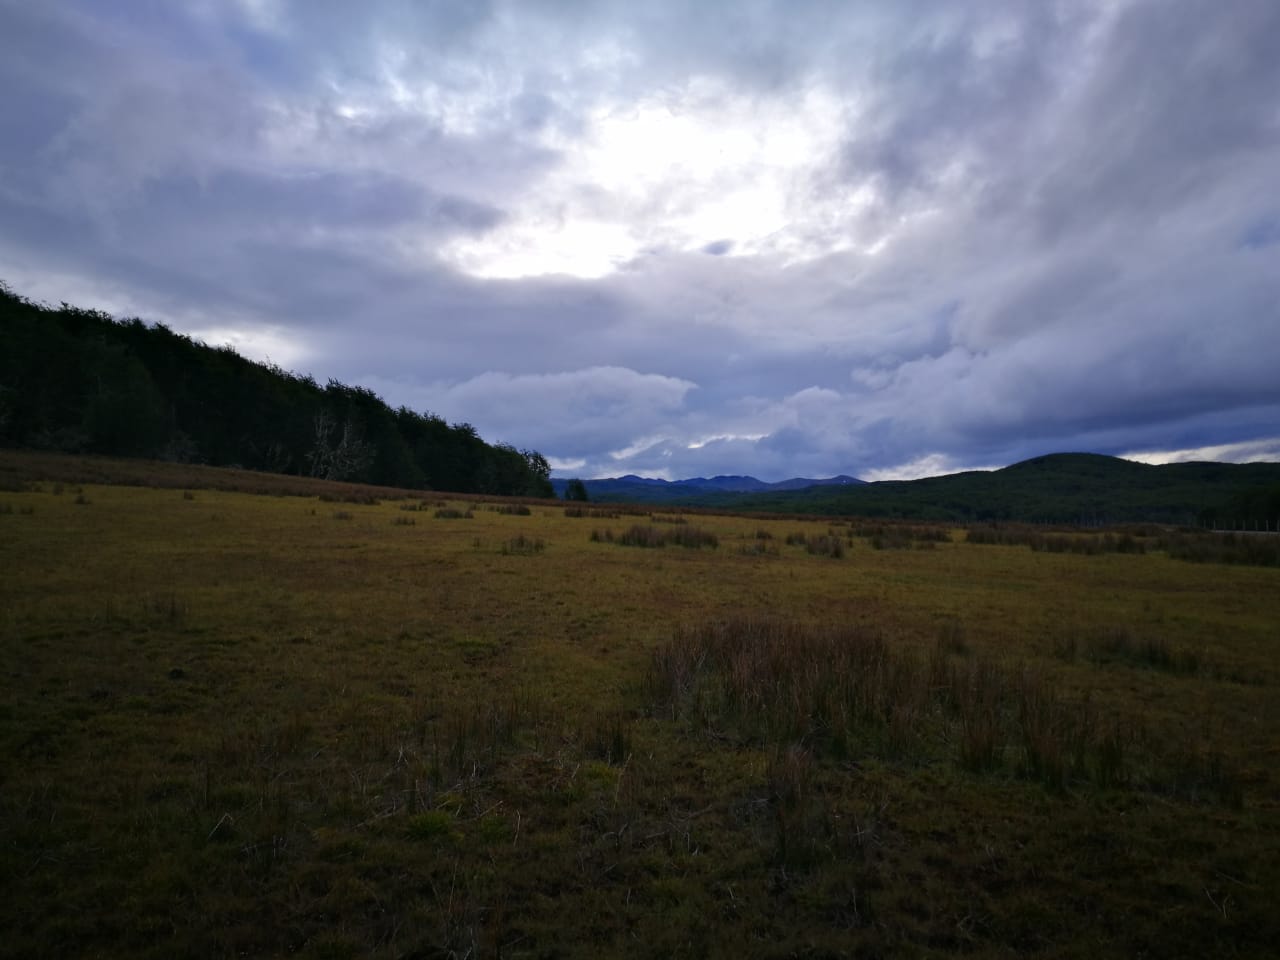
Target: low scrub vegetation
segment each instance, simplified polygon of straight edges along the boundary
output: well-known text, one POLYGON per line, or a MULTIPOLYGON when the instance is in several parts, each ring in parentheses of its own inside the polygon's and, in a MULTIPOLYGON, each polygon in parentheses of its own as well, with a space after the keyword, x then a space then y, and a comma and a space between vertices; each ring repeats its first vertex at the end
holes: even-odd
MULTIPOLYGON (((839 759, 867 754, 925 762, 949 756, 959 767, 977 773, 1009 771, 1060 790, 1076 784, 1136 788, 1210 798, 1238 806, 1242 795, 1240 775, 1229 770, 1219 753, 1201 766, 1180 749, 1163 751, 1140 725, 1105 713, 1089 699, 1064 699, 1045 675, 1031 668, 1008 668, 981 657, 956 656, 955 626, 945 627, 933 648, 924 653, 896 649, 874 630, 814 626, 775 620, 737 620, 711 623, 682 630, 655 652, 647 679, 651 698, 661 711, 737 741, 777 749, 789 743, 839 759)), ((1137 654, 1161 669, 1194 671, 1199 663, 1147 648, 1137 654)))
POLYGON ((502 546, 501 551, 504 555, 531 555, 543 552, 547 546, 543 538, 529 537, 522 533, 505 541, 502 546))
POLYGON ((1114 553, 1127 554, 1140 554, 1146 552, 1146 541, 1128 532, 1117 533, 1080 532, 1062 533, 1046 532, 1025 526, 1009 525, 988 525, 971 527, 966 531, 966 542, 989 545, 1025 545, 1035 552, 1068 553, 1089 556, 1114 553))
POLYGON ((1280 567, 1280 533, 1216 533, 1206 532, 1169 532, 1158 539, 1158 548, 1166 551, 1171 557, 1195 563, 1208 563, 1273 567, 1280 567))
POLYGON ((604 542, 615 543, 619 545, 646 548, 661 548, 672 545, 695 549, 706 547, 715 549, 719 544, 719 537, 714 533, 691 525, 679 526, 665 530, 649 525, 636 524, 616 535, 610 530, 593 530, 589 540, 593 542, 604 542))
POLYGON ((472 509, 463 510, 452 507, 439 507, 434 512, 435 519, 473 519, 474 513, 472 509))
POLYGON ((532 512, 531 508, 524 504, 501 504, 493 507, 494 512, 502 515, 521 516, 530 516, 532 512))
POLYGON ((570 518, 616 519, 620 516, 619 512, 613 510, 575 505, 565 506, 563 512, 565 517, 570 518))
POLYGON ((1071 632, 1054 642, 1055 655, 1069 661, 1081 657, 1097 665, 1106 665, 1116 663, 1153 669, 1177 675, 1193 675, 1210 668, 1198 651, 1174 647, 1166 638, 1155 636, 1138 636, 1130 629, 1120 626, 1114 626, 1093 633, 1082 638, 1071 632))
POLYGON ((684 525, 600 517, 587 525, 548 502, 525 518, 490 509, 507 501, 369 490, 373 503, 316 500, 320 489, 244 491, 160 466, 152 488, 106 483, 108 465, 65 463, 57 476, 20 475, 0 497, 0 544, 18 561, 5 567, 0 640, 11 655, 0 679, 0 873, 13 879, 0 906, 5 955, 26 957, 319 956, 1057 956, 1269 956, 1280 936, 1272 892, 1280 886, 1277 738, 1274 568, 1172 562, 1155 543, 1162 531, 1131 532, 1147 552, 1094 556, 916 539, 898 530, 922 526, 686 512, 684 525), (611 550, 633 523, 668 548, 611 550), (468 511, 467 524, 424 521, 422 509, 468 511), (829 537, 844 548, 838 562, 806 553, 829 537), (676 549, 682 538, 707 535, 727 549, 676 549), (909 542, 913 549, 870 550, 876 536, 909 542))

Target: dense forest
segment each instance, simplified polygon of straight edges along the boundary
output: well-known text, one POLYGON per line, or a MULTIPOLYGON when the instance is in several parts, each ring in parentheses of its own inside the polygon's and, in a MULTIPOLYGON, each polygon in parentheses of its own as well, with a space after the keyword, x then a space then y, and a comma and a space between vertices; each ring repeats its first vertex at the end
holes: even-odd
POLYGON ((1199 462, 1150 465, 1102 455, 1075 453, 1042 456, 993 471, 979 471, 907 481, 885 481, 860 485, 816 487, 794 492, 738 495, 720 499, 715 505, 724 509, 796 512, 957 522, 1010 521, 1091 526, 1116 523, 1145 522, 1269 531, 1280 529, 1280 464, 1199 462))
POLYGON ((29 301, 0 284, 0 446, 193 462, 400 487, 498 495, 553 496, 547 460, 538 452, 485 443, 470 424, 448 424, 441 417, 389 406, 371 391, 331 380, 323 388, 312 378, 246 359, 229 347, 211 347, 158 323, 149 325, 137 319, 117 320, 105 313, 66 305, 54 308, 29 301))
POLYGON ((812 481, 803 489, 773 489, 751 478, 733 477, 670 483, 633 477, 585 481, 585 493, 599 502, 635 502, 728 510, 969 523, 1006 521, 1087 526, 1136 522, 1215 527, 1232 530, 1280 531, 1280 464, 1202 462, 1149 465, 1100 454, 1049 454, 993 471, 977 471, 905 481, 856 482, 812 481), (733 481, 738 488, 714 489, 715 482, 733 481), (751 490, 746 480, 765 488, 751 490))

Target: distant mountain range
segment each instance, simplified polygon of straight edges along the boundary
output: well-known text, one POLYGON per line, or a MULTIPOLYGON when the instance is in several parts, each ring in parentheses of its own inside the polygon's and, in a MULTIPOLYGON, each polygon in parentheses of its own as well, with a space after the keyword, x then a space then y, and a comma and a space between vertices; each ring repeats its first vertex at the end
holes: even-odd
MULTIPOLYGON (((659 503, 669 506, 707 507, 726 510, 876 517, 951 522, 1012 521, 1071 524, 1142 522, 1235 526, 1250 529, 1276 529, 1280 522, 1280 463, 1237 464, 1208 462, 1149 465, 1098 454, 1068 453, 1042 456, 993 471, 975 471, 908 481, 863 482, 849 476, 820 480, 793 479, 770 485, 750 477, 713 477, 671 482, 634 477, 585 481, 590 499, 606 502, 659 503)), ((566 481, 553 481, 561 497, 566 481)))
MULTIPOLYGON (((820 486, 836 486, 859 485, 866 481, 845 475, 823 479, 794 478, 777 482, 765 482, 750 476, 717 476, 709 478, 693 478, 674 481, 627 475, 616 478, 585 480, 584 484, 591 500, 603 502, 665 502, 695 500, 707 495, 757 493, 772 493, 802 490, 820 486)), ((570 480, 553 478, 552 483, 557 495, 562 497, 570 480)))

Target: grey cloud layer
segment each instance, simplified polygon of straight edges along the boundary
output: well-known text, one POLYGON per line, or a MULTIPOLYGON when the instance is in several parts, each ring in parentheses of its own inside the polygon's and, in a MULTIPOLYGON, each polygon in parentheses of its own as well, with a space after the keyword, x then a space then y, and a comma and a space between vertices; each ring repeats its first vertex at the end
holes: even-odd
POLYGON ((135 313, 238 339, 247 353, 286 349, 289 366, 372 386, 391 400, 471 422, 486 436, 536 448, 585 475, 622 473, 799 475, 870 472, 923 461, 961 468, 1062 449, 1173 450, 1275 438, 1280 428, 1280 100, 1280 7, 1270 0, 1023 3, 370 3, 34 4, 0 0, 0 273, 19 292, 135 313), (549 209, 653 214, 688 194, 674 182, 637 199, 559 181, 602 112, 625 111, 641 99, 681 106, 698 84, 703 103, 798 104, 806 91, 827 91, 840 102, 836 148, 788 181, 788 210, 805 257, 750 251, 732 234, 678 250, 662 239, 601 279, 550 276, 491 281, 465 275, 443 253, 451 243, 494 235, 532 197, 560 188, 549 209))

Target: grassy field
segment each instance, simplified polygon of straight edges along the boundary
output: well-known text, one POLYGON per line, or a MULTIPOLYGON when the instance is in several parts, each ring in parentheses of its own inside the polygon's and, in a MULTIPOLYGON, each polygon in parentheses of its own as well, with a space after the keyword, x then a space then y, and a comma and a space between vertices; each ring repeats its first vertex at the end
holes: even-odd
POLYGON ((1159 552, 1085 554, 966 542, 961 529, 863 536, 849 523, 666 513, 567 515, 564 505, 383 494, 332 487, 214 490, 213 472, 168 473, 161 487, 109 485, 109 462, 85 485, 67 465, 7 454, 0 500, 0 756, 0 956, 594 957, 599 956, 1268 956, 1280 939, 1280 714, 1280 569, 1185 563, 1159 552))

